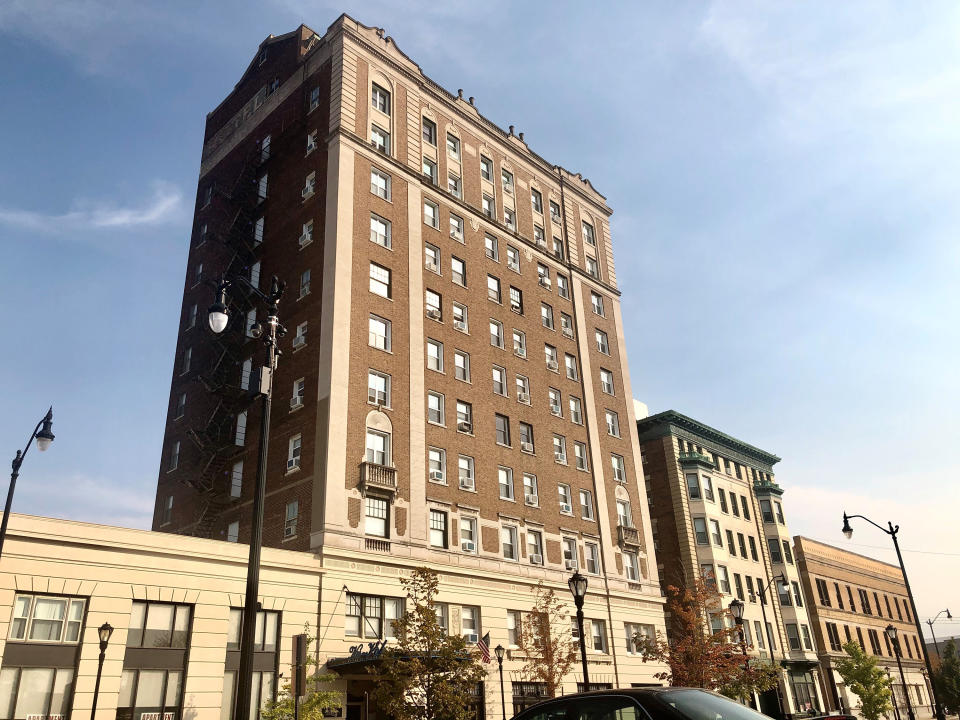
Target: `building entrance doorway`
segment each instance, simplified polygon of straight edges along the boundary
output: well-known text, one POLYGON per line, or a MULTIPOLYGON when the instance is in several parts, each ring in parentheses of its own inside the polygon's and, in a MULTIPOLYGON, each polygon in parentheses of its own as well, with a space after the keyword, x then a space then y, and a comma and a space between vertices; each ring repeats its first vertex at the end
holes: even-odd
POLYGON ((779 720, 783 720, 784 717, 779 698, 778 690, 775 688, 764 692, 759 695, 760 712, 772 718, 779 720))

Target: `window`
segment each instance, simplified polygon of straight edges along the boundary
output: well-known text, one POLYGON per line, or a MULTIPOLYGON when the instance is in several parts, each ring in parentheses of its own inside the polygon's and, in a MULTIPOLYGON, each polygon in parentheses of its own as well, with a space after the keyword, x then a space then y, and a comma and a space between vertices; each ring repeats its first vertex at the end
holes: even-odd
MULTIPOLYGON (((70 709, 69 703, 74 679, 75 668, 33 667, 5 666, 0 673, 0 707, 4 708, 6 718, 25 717, 35 718, 58 717, 63 718, 68 716, 70 709), (12 709, 16 707, 16 716, 12 709)), ((168 708, 176 706, 178 701, 174 697, 168 708)), ((158 673, 165 674, 165 670, 158 673)))
POLYGON ((581 489, 579 492, 579 496, 581 512, 582 517, 587 520, 594 520, 594 511, 592 499, 592 494, 590 490, 581 489))
POLYGON ((566 570, 575 570, 579 567, 577 551, 577 544, 575 539, 567 537, 562 538, 562 550, 564 563, 566 570))
POLYGON ((458 432, 473 433, 472 412, 472 404, 463 401, 457 400, 456 404, 457 420, 457 428, 458 432))
POLYGON ((454 213, 450 213, 449 220, 450 232, 450 236, 461 243, 464 242, 464 219, 454 213))
POLYGON ((427 400, 428 422, 440 425, 444 425, 444 397, 442 394, 430 391, 428 394, 427 400))
POLYGON ((507 613, 507 625, 508 645, 512 647, 516 647, 519 639, 519 635, 522 624, 520 611, 508 610, 507 613))
POLYGON ((470 382, 470 357, 468 353, 460 350, 456 350, 454 355, 455 363, 455 378, 465 382, 470 382))
POLYGON ((448 544, 447 529, 447 513, 442 511, 430 509, 429 514, 429 542, 432 547, 443 548, 447 548, 448 544))
POLYGON ((614 395, 614 390, 613 377, 612 373, 608 370, 601 368, 600 371, 600 376, 601 388, 603 392, 610 395, 614 395))
POLYGON ((801 645, 797 623, 785 623, 785 628, 790 650, 801 650, 801 645))
POLYGON ((785 561, 789 564, 793 564, 793 558, 789 542, 788 540, 782 540, 783 549, 783 553, 785 561))
POLYGON ((195 327, 198 314, 198 308, 197 304, 193 304, 190 308, 188 312, 188 317, 187 324, 185 329, 191 329, 195 327))
MULTIPOLYGON (((255 221, 253 237, 255 246, 263 242, 264 235, 264 217, 260 217, 255 221)), ((311 228, 312 230, 312 221, 310 221, 311 228)))
POLYGON ((428 339, 426 344, 427 356, 427 368, 439 372, 443 372, 443 345, 439 341, 428 339))
POLYGON ((493 389, 494 393, 505 397, 507 393, 506 386, 506 372, 504 368, 495 365, 492 367, 493 389))
MULTIPOLYGON (((734 583, 735 591, 737 598, 741 600, 741 601, 745 600, 745 596, 743 588, 743 584, 741 575, 737 573, 734 573, 734 583)), ((747 632, 749 631, 749 626, 745 624, 744 627, 747 632)))
POLYGON ((488 289, 488 298, 497 303, 501 303, 501 292, 500 281, 496 276, 488 275, 487 283, 488 289))
POLYGON ((372 370, 368 370, 368 402, 379 406, 390 407, 390 376, 386 374, 372 370))
POLYGON ((450 157, 459 160, 460 158, 460 152, 461 144, 459 139, 448 132, 446 137, 447 143, 447 152, 450 157))
POLYGON ((466 306, 462 304, 454 302, 452 305, 454 330, 455 329, 461 332, 468 332, 469 328, 468 323, 468 311, 466 306))
POLYGON ((294 500, 286 504, 285 515, 285 519, 283 533, 283 538, 291 538, 296 536, 298 512, 298 501, 294 500))
POLYGON ((498 445, 510 446, 510 436, 509 419, 505 416, 499 414, 495 414, 495 439, 498 445))
POLYGON ((589 470, 585 444, 578 441, 574 441, 575 465, 578 470, 587 471, 589 470))
POLYGON ((495 205, 494 198, 486 194, 482 194, 482 211, 484 215, 491 219, 495 218, 495 205))
POLYGON ((309 220, 302 224, 302 230, 301 235, 298 240, 299 247, 302 249, 313 242, 313 220, 309 220))
POLYGON ((287 473, 300 468, 301 460, 301 453, 302 439, 300 433, 289 439, 288 444, 287 473))
POLYGON ((603 297, 596 293, 591 291, 591 300, 592 308, 594 313, 600 316, 604 316, 604 304, 603 297))
POLYGON ((731 590, 728 571, 726 567, 719 565, 717 567, 717 578, 720 591, 726 594, 730 594, 731 590))
POLYGON ((745 520, 751 520, 750 515, 748 502, 746 496, 741 495, 740 497, 743 516, 745 520))
POLYGON ((761 511, 763 522, 768 523, 774 523, 774 518, 771 506, 769 499, 762 499, 758 502, 760 502, 761 511))
POLYGON ((558 483, 558 499, 560 506, 560 512, 563 514, 572 515, 572 498, 570 486, 564 483, 558 483))
POLYGON ((605 412, 606 421, 608 434, 616 437, 620 437, 620 429, 618 415, 615 411, 607 409, 605 412))
POLYGON ((228 524, 226 535, 227 542, 231 542, 236 543, 239 539, 239 521, 235 521, 228 524))
POLYGON ((711 533, 711 537, 713 544, 719 547, 723 547, 722 535, 718 521, 710 518, 709 523, 711 533))
POLYGON ((558 390, 552 387, 548 389, 548 401, 551 414, 558 416, 562 416, 561 392, 558 390))
POLYGON ((567 277, 558 273, 556 277, 557 281, 557 288, 559 296, 563 298, 569 299, 569 287, 567 277))
POLYGON ((428 477, 431 482, 446 483, 445 474, 445 450, 438 448, 432 447, 428 449, 428 477))
POLYGON ((559 204, 551 200, 549 203, 549 207, 551 219, 555 222, 560 223, 560 208, 559 204))
POLYGON ((169 456, 168 471, 176 470, 179 464, 180 446, 180 441, 174 441, 171 446, 169 456))
POLYGON ((375 243, 389 249, 392 245, 392 233, 390 221, 374 213, 371 213, 370 224, 370 240, 375 243))
POLYGON ((384 538, 388 537, 388 499, 377 496, 368 495, 365 502, 365 521, 364 530, 365 534, 384 538))
POLYGON ((265 174, 259 178, 258 185, 258 202, 261 202, 267 198, 268 184, 268 176, 269 175, 265 174))
POLYGON ((422 161, 422 174, 431 185, 438 185, 438 179, 437 164, 431 159, 424 157, 422 161))
POLYGON ((460 543, 462 551, 470 553, 477 553, 477 519, 473 517, 466 517, 461 515, 459 524, 460 532, 460 543))
POLYGON ((534 453, 535 451, 533 428, 529 423, 521 422, 519 423, 521 448, 521 452, 534 453))
POLYGON ((529 379, 525 376, 517 374, 515 381, 518 402, 530 405, 530 388, 529 379))
POLYGON ((237 414, 235 432, 235 445, 242 446, 245 444, 245 436, 247 417, 247 411, 243 411, 237 414))
POLYGON ((294 381, 291 399, 291 409, 296 409, 303 406, 305 394, 305 381, 304 377, 294 381))
POLYGON ((566 313, 561 313, 561 323, 560 321, 561 331, 564 336, 572 339, 574 336, 572 317, 566 313))
POLYGON ((777 538, 768 538, 768 547, 772 563, 782 563, 783 561, 780 542, 777 538))
POLYGON ((490 330, 491 345, 503 349, 504 345, 503 336, 503 325, 498 321, 491 319, 489 324, 490 330))
POLYGON ((606 333, 598 329, 595 332, 595 337, 598 351, 609 356, 609 345, 607 333, 606 333))
POLYGON ((373 82, 372 87, 371 99, 373 108, 385 114, 389 115, 391 111, 390 104, 390 93, 386 90, 373 82))
POLYGON ((774 501, 774 505, 775 509, 777 522, 782 525, 785 524, 784 515, 783 515, 781 503, 777 501, 774 501))
POLYGON ((716 577, 713 565, 709 563, 705 563, 700 565, 701 576, 707 586, 713 589, 716 589, 716 577))
POLYGON ((692 500, 697 500, 701 499, 701 494, 698 474, 688 473, 686 476, 686 480, 688 491, 688 497, 692 500))
POLYGON ((429 200, 424 200, 423 207, 423 222, 428 226, 439 230, 439 209, 436 203, 429 200))
POLYGON ((301 273, 300 282, 299 299, 303 298, 310 293, 311 279, 311 270, 308 268, 301 273))
POLYGON ((582 229, 584 241, 587 245, 596 247, 596 242, 594 233, 594 229, 592 225, 584 221, 582 223, 582 229))
POLYGON ((567 464, 566 445, 565 437, 558 435, 553 435, 553 447, 555 459, 555 462, 562 464, 567 464))
POLYGON ((368 328, 369 335, 368 340, 370 346, 387 351, 391 351, 391 324, 389 320, 386 320, 375 315, 370 315, 369 319, 368 328))
POLYGON ((791 581, 791 585, 793 592, 794 604, 798 607, 803 607, 803 602, 801 590, 798 582, 794 581, 791 581))
POLYGON ((462 489, 474 490, 474 459, 468 456, 460 455, 458 461, 458 471, 459 484, 462 489))
POLYGON ((471 642, 475 642, 479 637, 479 629, 480 607, 461 606, 461 630, 464 638, 471 642))
POLYGON ((539 505, 538 486, 537 477, 530 473, 524 473, 523 477, 524 493, 524 501, 526 505, 535 506, 539 505))
POLYGON ((707 476, 702 476, 702 486, 704 499, 713 502, 714 498, 713 488, 711 479, 707 476))
POLYGON ((517 529, 512 526, 505 526, 501 528, 501 534, 502 552, 505 559, 518 560, 517 541, 517 529))
POLYGON ((575 357, 569 354, 565 354, 565 366, 567 378, 575 381, 578 380, 577 362, 575 357))
POLYGON ((501 177, 502 181, 503 189, 505 193, 513 193, 514 185, 513 174, 505 169, 501 169, 501 177))
MULTIPOLYGON (((561 238, 554 236, 552 242, 552 251, 554 255, 557 259, 563 260, 564 258, 563 244, 561 238)), ((563 295, 563 297, 567 297, 567 295, 563 295)), ((559 282, 558 285, 559 288, 559 282)))
POLYGON ((588 542, 584 542, 585 560, 585 569, 587 573, 594 574, 599 574, 600 570, 600 564, 599 547, 596 543, 588 542))
POLYGON ((572 395, 569 399, 570 421, 578 425, 582 424, 581 402, 579 398, 572 395))
POLYGON ((626 474, 624 458, 622 456, 615 454, 611 454, 611 463, 614 482, 625 483, 626 481, 626 474))
POLYGON ((599 267, 597 261, 593 258, 588 256, 586 259, 586 269, 588 273, 591 277, 598 278, 600 277, 599 272, 599 267))
POLYGON ((307 134, 306 139, 306 150, 305 155, 308 155, 316 149, 317 145, 317 131, 315 130, 307 134))
POLYGON ((451 277, 454 283, 456 283, 462 286, 466 286, 466 273, 465 262, 461 259, 455 256, 451 256, 451 277))
POLYGON ((192 358, 192 348, 187 348, 184 352, 182 357, 181 368, 181 373, 185 374, 189 372, 191 368, 192 358))
POLYGON ((481 177, 485 180, 492 181, 493 173, 493 161, 485 156, 481 155, 480 159, 481 177))
POLYGON ((616 507, 618 520, 618 524, 623 527, 633 527, 632 515, 629 502, 622 500, 616 500, 616 507))
POLYGON ((697 544, 705 545, 709 544, 709 539, 706 527, 706 520, 702 517, 693 517, 695 536, 697 544))
POLYGON ((519 251, 513 245, 507 245, 507 267, 516 272, 520 272, 520 262, 519 251))
POLYGON ((404 609, 404 598, 397 598, 374 596, 367 596, 348 593, 346 597, 344 630, 346 636, 374 639, 390 638, 394 637, 393 623, 403 615, 404 609))
POLYGON ((731 530, 727 529, 725 532, 727 541, 728 551, 732 557, 736 557, 736 547, 734 543, 734 538, 733 534, 731 530))
POLYGON ((514 329, 512 333, 514 353, 518 356, 524 358, 526 357, 526 349, 525 334, 521 331, 514 329))
POLYGON ((540 214, 543 214, 543 204, 542 195, 539 191, 535 189, 531 189, 531 199, 533 211, 540 214))
POLYGON ((371 126, 371 143, 378 151, 390 154, 390 133, 375 124, 371 126))
POLYGON ((748 540, 750 547, 751 560, 755 561, 759 561, 759 559, 755 540, 753 536, 749 536, 748 540))
POLYGON ((391 298, 391 277, 389 269, 375 263, 371 262, 369 270, 369 291, 384 298, 391 298))
POLYGON ((319 106, 320 94, 320 87, 315 87, 311 89, 309 100, 309 108, 308 112, 314 110, 319 106))
POLYGON ((522 291, 515 287, 511 286, 509 290, 510 306, 511 310, 519 314, 523 314, 523 300, 522 291))
MULTIPOLYGON (((234 463, 231 472, 231 481, 229 494, 231 498, 238 498, 242 496, 243 461, 241 460, 234 463)), ((172 495, 170 499, 172 500, 172 495)))
POLYGON ((305 200, 311 197, 315 194, 316 178, 316 173, 315 171, 308 174, 305 179, 305 183, 301 193, 303 199, 305 200))
POLYGON ((541 303, 541 320, 543 327, 551 330, 555 330, 554 323, 554 317, 553 308, 549 305, 545 303, 541 303))
POLYGON ((245 326, 246 324, 246 336, 249 338, 254 338, 255 330, 257 326, 256 313, 256 309, 251 309, 247 312, 245 326))
POLYGON ((79 642, 84 613, 85 600, 62 597, 52 597, 37 595, 18 594, 14 601, 13 616, 10 623, 9 639, 30 642, 65 643, 75 643, 79 642))
POLYGON ((543 565, 543 540, 541 531, 533 530, 528 528, 527 533, 527 554, 530 560, 531 564, 539 565, 543 565))
POLYGON ((391 177, 387 174, 375 168, 371 168, 371 193, 389 201, 391 198, 391 177))
POLYGON ((436 146, 437 142, 437 128, 436 123, 424 117, 422 120, 422 135, 423 141, 431 145, 436 146))
POLYGON ((549 289, 551 286, 550 274, 549 269, 544 265, 538 262, 537 266, 538 280, 538 284, 545 288, 549 289))

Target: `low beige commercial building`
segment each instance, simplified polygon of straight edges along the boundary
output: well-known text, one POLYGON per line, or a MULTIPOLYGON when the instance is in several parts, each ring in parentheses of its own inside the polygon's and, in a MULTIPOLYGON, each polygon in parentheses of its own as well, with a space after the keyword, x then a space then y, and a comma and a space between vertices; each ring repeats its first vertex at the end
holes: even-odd
MULTIPOLYGON (((0 568, 0 719, 33 720, 43 717, 78 720, 90 719, 99 655, 98 627, 107 622, 115 629, 106 651, 98 702, 98 717, 131 720, 229 720, 239 655, 240 619, 246 579, 247 546, 235 543, 32 516, 12 515, 0 568)), ((256 704, 271 700, 290 673, 292 636, 306 631, 314 639, 320 662, 336 677, 331 687, 342 695, 341 718, 377 718, 368 666, 377 659, 361 653, 381 639, 391 642, 390 620, 404 611, 401 577, 409 574, 411 562, 357 551, 353 556, 324 557, 317 553, 264 548, 262 560, 254 687, 256 704)), ((523 663, 515 643, 520 614, 532 606, 535 583, 542 579, 574 607, 565 584, 547 576, 504 576, 479 561, 454 567, 422 560, 440 572, 440 609, 448 631, 475 638, 489 632, 492 646, 503 644, 508 650, 504 667, 507 715, 542 698, 540 685, 524 682, 518 671, 523 663)), ((590 682, 610 687, 660 683, 652 676, 663 668, 641 662, 628 638, 633 631, 663 628, 635 594, 602 587, 592 578, 585 606, 590 682)), ((502 716, 496 659, 492 659, 486 680, 477 687, 475 705, 477 718, 502 716)), ((579 664, 562 685, 566 694, 579 689, 579 664)))
POLYGON ((846 656, 842 645, 855 640, 866 651, 874 655, 891 676, 896 710, 906 717, 907 699, 918 717, 932 717, 931 697, 922 654, 922 638, 917 638, 916 627, 900 567, 797 535, 794 539, 795 552, 806 595, 824 681, 824 694, 830 710, 856 711, 860 699, 845 685, 835 668, 836 661, 846 656), (896 628, 905 680, 901 682, 893 643, 884 631, 890 624, 896 628))

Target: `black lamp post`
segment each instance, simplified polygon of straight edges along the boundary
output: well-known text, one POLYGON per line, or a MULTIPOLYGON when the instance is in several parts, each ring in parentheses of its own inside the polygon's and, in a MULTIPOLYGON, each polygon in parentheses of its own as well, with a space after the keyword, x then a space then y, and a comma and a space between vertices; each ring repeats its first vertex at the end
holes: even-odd
POLYGON ((765 610, 766 598, 766 592, 774 582, 778 582, 780 588, 786 592, 789 588, 788 582, 783 572, 764 584, 758 582, 757 590, 761 600, 761 608, 764 625, 764 630, 767 637, 771 655, 771 659, 773 658, 774 648, 772 630, 767 622, 765 610))
POLYGON ((506 720, 506 711, 504 690, 503 669, 503 661, 505 653, 505 649, 502 645, 498 644, 494 650, 498 663, 500 686, 501 696, 502 714, 503 720, 506 720))
POLYGON ((584 623, 583 606, 588 584, 588 579, 577 571, 568 579, 568 586, 573 596, 576 607, 576 618, 578 627, 580 650, 585 692, 590 690, 584 631, 584 623))
POLYGON ((942 663, 942 659, 937 640, 933 628, 933 624, 941 615, 945 613, 947 619, 952 619, 952 616, 948 608, 937 613, 935 617, 926 621, 930 629, 931 635, 934 642, 938 658, 942 663))
MULTIPOLYGON (((897 537, 899 527, 888 521, 888 528, 885 528, 862 515, 847 515, 844 511, 842 532, 848 540, 852 537, 853 531, 848 519, 858 518, 862 519, 873 525, 891 537, 894 545, 909 600, 915 626, 920 639, 924 638, 912 591, 905 568, 897 537)), ((936 689, 932 681, 934 675, 925 643, 922 643, 922 651, 928 677, 931 678, 930 690, 933 700, 935 717, 939 720, 945 720, 944 712, 936 693, 936 689)))
POLYGON ((894 625, 890 624, 885 628, 885 633, 892 643, 899 670, 907 708, 907 712, 909 720, 915 720, 915 717, 905 680, 901 659, 901 653, 897 637, 898 633, 897 629, 894 625))
POLYGON ((17 450, 16 455, 12 463, 11 477, 6 500, 3 518, 0 524, 0 556, 2 556, 2 550, 5 539, 15 486, 23 460, 33 441, 36 437, 38 451, 43 452, 47 450, 55 437, 51 430, 52 422, 52 405, 45 416, 36 426, 23 451, 17 450))
POLYGON ((743 621, 744 603, 736 597, 729 603, 729 609, 732 616, 737 627, 742 653, 744 657, 744 664, 745 668, 749 668, 749 660, 747 654, 745 640, 745 635, 743 627, 743 621))
POLYGON ((896 720, 900 720, 900 715, 898 707, 895 693, 893 687, 892 679, 889 666, 884 666, 884 669, 887 675, 888 679, 888 683, 890 687, 891 693, 891 699, 895 717, 896 720))
MULTIPOLYGON (((246 588, 241 629, 240 662, 237 678, 237 689, 234 716, 234 720, 248 720, 251 708, 253 657, 255 635, 262 536, 273 378, 278 359, 277 338, 286 332, 277 320, 278 304, 285 287, 274 275, 269 295, 264 293, 240 275, 239 280, 244 283, 251 294, 266 304, 268 309, 265 327, 259 324, 249 330, 251 337, 263 339, 266 353, 257 391, 261 399, 261 423, 258 453, 258 465, 253 502, 246 588)), ((215 333, 224 332, 229 320, 226 292, 232 282, 224 280, 219 287, 216 301, 209 309, 208 319, 211 330, 215 333)))
POLYGON ((114 629, 107 621, 98 628, 99 640, 99 648, 100 648, 97 674, 95 682, 92 705, 91 719, 95 720, 99 690, 106 650, 111 636, 114 629))

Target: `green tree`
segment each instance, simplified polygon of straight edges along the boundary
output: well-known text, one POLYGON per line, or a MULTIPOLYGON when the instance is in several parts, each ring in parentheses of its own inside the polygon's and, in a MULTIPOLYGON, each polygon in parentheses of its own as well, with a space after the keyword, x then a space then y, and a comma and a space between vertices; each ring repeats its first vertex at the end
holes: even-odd
POLYGON ((952 713, 960 712, 960 661, 955 641, 951 639, 945 644, 939 670, 935 674, 935 681, 939 700, 946 710, 952 713))
POLYGON ((532 610, 523 616, 517 644, 521 653, 528 658, 521 672, 525 680, 544 683, 548 697, 555 697, 564 677, 568 674, 576 658, 576 648, 571 636, 569 613, 553 589, 545 588, 541 580, 533 591, 536 597, 532 610))
MULTIPOLYGON (((324 711, 341 707, 340 693, 323 688, 335 679, 332 675, 319 673, 318 661, 310 652, 310 646, 313 642, 308 625, 304 625, 304 631, 307 635, 307 666, 306 691, 299 703, 298 719, 303 720, 321 720, 324 716, 324 711)), ((294 716, 294 699, 292 693, 291 681, 287 681, 283 685, 276 701, 271 702, 261 712, 261 719, 266 720, 291 720, 294 716)))
POLYGON ((401 580, 407 595, 408 602, 403 616, 394 622, 395 643, 385 648, 374 671, 375 679, 374 698, 386 716, 396 720, 469 720, 468 701, 471 693, 486 674, 477 654, 468 648, 466 640, 459 634, 448 635, 438 620, 435 599, 438 589, 438 577, 436 572, 427 568, 418 568, 413 571, 410 578, 401 580))
POLYGON ((858 643, 850 641, 842 646, 848 657, 836 662, 835 668, 842 678, 847 688, 858 696, 860 712, 866 720, 877 720, 892 709, 890 702, 891 695, 890 682, 884 671, 877 666, 877 659, 863 650, 858 643))
POLYGON ((731 697, 743 697, 754 691, 761 692, 777 686, 779 670, 768 663, 752 661, 746 665, 736 627, 726 627, 715 632, 711 631, 708 624, 711 616, 729 617, 729 610, 723 607, 722 597, 714 586, 697 577, 692 587, 681 588, 669 585, 667 606, 671 619, 670 642, 659 632, 655 638, 635 634, 634 642, 644 661, 662 662, 668 669, 653 676, 675 686, 696 687, 720 691, 731 697))

